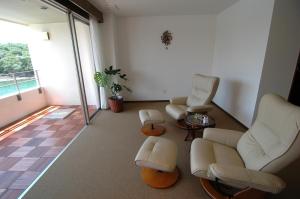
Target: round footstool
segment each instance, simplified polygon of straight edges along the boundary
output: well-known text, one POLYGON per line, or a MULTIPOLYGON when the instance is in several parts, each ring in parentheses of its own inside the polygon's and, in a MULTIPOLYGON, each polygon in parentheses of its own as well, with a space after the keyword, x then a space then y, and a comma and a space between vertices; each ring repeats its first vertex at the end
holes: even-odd
POLYGON ((135 163, 142 168, 141 172, 141 176, 144 182, 148 185, 154 188, 167 188, 173 185, 177 182, 179 175, 179 171, 176 166, 177 158, 177 145, 172 141, 165 138, 149 136, 145 141, 139 150, 135 158, 135 163))
POLYGON ((141 130, 145 135, 150 136, 158 136, 164 133, 165 132, 165 128, 164 127, 159 125, 159 124, 164 123, 164 119, 162 115, 158 110, 152 109, 148 109, 146 110, 140 110, 139 113, 139 117, 143 126, 141 129, 141 130))

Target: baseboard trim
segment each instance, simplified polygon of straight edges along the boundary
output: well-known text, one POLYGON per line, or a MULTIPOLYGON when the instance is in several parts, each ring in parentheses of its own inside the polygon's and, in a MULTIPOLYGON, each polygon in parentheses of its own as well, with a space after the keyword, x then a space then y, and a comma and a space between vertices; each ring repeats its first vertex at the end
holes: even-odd
POLYGON ((142 103, 157 102, 169 102, 169 100, 129 100, 127 101, 127 100, 123 102, 125 103, 142 103))
POLYGON ((225 113, 227 114, 225 115, 227 115, 242 126, 246 129, 248 130, 249 128, 236 118, 221 107, 214 102, 212 100, 212 104, 213 104, 220 109, 225 113))

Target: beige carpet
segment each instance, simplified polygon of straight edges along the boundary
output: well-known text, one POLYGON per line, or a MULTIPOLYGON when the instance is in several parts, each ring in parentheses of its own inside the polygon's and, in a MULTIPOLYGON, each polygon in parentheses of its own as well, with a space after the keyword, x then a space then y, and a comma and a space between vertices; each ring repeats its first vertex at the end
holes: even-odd
MULTIPOLYGON (((189 154, 190 142, 184 142, 186 131, 176 128, 174 120, 167 116, 164 110, 166 103, 127 103, 123 113, 113 113, 109 111, 103 111, 98 114, 91 125, 86 128, 81 134, 69 147, 29 191, 23 198, 38 199, 97 199, 101 198, 106 199, 159 199, 163 198, 178 199, 191 199, 208 198, 201 187, 198 178, 194 177, 190 172, 189 154), (165 114, 167 132, 162 136, 173 140, 179 145, 178 166, 181 171, 181 177, 177 184, 172 188, 161 190, 151 188, 145 185, 141 180, 139 174, 140 169, 133 162, 136 153, 146 137, 139 130, 141 126, 138 115, 138 109, 151 108, 157 109, 165 114)), ((245 130, 220 110, 216 108, 210 115, 214 117, 218 127, 223 128, 241 130, 245 130)))

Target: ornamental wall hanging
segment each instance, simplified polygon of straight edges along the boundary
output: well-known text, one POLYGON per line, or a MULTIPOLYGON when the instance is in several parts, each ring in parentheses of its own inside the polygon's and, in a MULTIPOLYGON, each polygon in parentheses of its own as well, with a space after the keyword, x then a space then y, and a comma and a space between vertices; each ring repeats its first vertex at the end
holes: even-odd
POLYGON ((164 44, 166 49, 168 49, 168 47, 171 43, 172 38, 173 40, 172 33, 167 30, 168 31, 166 31, 162 34, 161 39, 162 43, 164 44))

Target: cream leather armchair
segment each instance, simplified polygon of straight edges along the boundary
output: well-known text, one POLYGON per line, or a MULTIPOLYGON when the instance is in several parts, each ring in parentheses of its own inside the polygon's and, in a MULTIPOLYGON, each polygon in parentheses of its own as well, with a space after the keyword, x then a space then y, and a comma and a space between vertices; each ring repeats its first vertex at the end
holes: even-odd
POLYGON ((198 138, 193 141, 191 147, 191 173, 196 176, 201 178, 201 182, 205 189, 212 196, 221 193, 213 188, 212 183, 225 184, 240 189, 233 198, 245 198, 244 196, 255 198, 259 198, 258 195, 262 197, 267 192, 274 193, 278 193, 284 189, 286 185, 284 181, 274 174, 275 174, 300 157, 300 108, 287 102, 287 101, 277 95, 267 94, 261 99, 256 120, 246 133, 229 130, 208 128, 204 130, 203 138, 198 138))
POLYGON ((212 99, 215 95, 219 84, 219 79, 220 78, 216 77, 207 76, 199 74, 194 74, 192 78, 192 93, 190 96, 186 97, 175 97, 170 100, 170 104, 166 106, 166 112, 172 117, 177 120, 184 119, 185 116, 187 112, 201 112, 199 113, 207 112, 213 108, 214 107, 210 104, 212 99))

